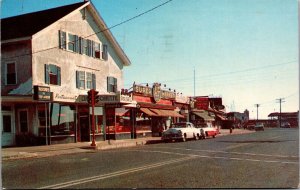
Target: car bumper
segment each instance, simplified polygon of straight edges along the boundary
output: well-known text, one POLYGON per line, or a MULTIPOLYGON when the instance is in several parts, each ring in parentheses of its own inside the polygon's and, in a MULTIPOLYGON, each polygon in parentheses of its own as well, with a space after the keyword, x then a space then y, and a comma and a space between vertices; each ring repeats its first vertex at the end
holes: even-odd
POLYGON ((183 139, 182 135, 180 134, 166 134, 168 135, 163 135, 161 139, 164 140, 176 140, 183 139))

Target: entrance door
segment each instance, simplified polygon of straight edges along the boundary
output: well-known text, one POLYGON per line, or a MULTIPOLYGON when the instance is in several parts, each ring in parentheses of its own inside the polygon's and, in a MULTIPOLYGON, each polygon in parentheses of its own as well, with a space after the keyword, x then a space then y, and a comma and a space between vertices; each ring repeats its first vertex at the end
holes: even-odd
POLYGON ((20 110, 18 111, 19 119, 19 129, 21 133, 27 133, 29 129, 28 128, 28 114, 27 110, 20 110))
POLYGON ((80 128, 80 132, 81 136, 80 139, 81 142, 89 142, 90 140, 90 134, 89 123, 89 119, 88 115, 83 115, 85 116, 80 116, 80 120, 79 122, 80 128))
POLYGON ((2 116, 2 146, 10 146, 14 145, 15 138, 14 133, 13 127, 12 114, 10 113, 3 113, 2 116))

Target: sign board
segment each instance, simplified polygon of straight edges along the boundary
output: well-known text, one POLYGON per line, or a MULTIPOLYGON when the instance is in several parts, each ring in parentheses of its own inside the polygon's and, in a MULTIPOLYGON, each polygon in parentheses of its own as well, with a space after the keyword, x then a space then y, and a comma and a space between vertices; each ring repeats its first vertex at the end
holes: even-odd
MULTIPOLYGON (((94 115, 103 115, 103 107, 94 107, 94 115)), ((89 107, 89 112, 91 116, 92 114, 92 107, 89 107)))
POLYGON ((194 97, 195 101, 194 106, 194 108, 201 110, 207 110, 209 106, 209 100, 208 96, 201 96, 197 97, 194 97))
POLYGON ((135 85, 133 87, 133 92, 139 94, 143 94, 141 95, 153 97, 156 102, 157 102, 161 99, 175 99, 176 95, 176 93, 172 91, 163 90, 160 88, 160 84, 156 83, 155 82, 152 88, 147 86, 135 85))
POLYGON ((34 100, 45 101, 51 101, 52 97, 52 93, 50 91, 50 87, 44 86, 39 86, 35 85, 34 88, 34 100))

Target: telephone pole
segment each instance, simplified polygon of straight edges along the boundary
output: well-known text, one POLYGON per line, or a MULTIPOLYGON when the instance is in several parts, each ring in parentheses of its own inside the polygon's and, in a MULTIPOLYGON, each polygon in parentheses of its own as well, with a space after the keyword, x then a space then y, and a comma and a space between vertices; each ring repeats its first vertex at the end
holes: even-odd
POLYGON ((255 104, 255 105, 257 109, 257 122, 258 120, 258 106, 259 108, 260 104, 255 104))
POLYGON ((286 102, 282 100, 284 100, 284 98, 280 98, 275 100, 278 100, 277 104, 278 102, 280 104, 280 108, 279 121, 279 127, 281 127, 281 103, 286 102))

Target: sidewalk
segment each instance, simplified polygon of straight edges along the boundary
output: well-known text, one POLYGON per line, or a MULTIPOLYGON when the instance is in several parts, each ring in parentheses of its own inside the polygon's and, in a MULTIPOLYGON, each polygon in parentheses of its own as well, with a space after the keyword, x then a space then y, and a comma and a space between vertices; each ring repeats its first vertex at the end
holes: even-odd
MULTIPOLYGON (((128 147, 141 146, 149 144, 161 143, 161 137, 144 137, 146 138, 132 139, 116 140, 104 141, 100 141, 96 142, 97 145, 96 150, 90 146, 92 142, 83 142, 63 144, 58 144, 46 146, 19 147, 6 148, 2 148, 1 154, 2 156, 2 160, 9 160, 29 158, 36 158, 53 156, 65 154, 69 154, 86 152, 119 148, 128 147)), ((241 129, 234 129, 231 135, 228 129, 220 129, 220 134, 217 136, 234 135, 250 133, 254 132, 252 131, 241 129)))

